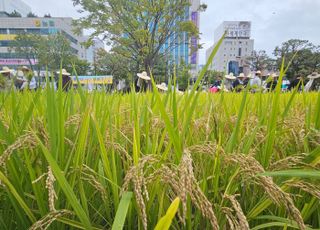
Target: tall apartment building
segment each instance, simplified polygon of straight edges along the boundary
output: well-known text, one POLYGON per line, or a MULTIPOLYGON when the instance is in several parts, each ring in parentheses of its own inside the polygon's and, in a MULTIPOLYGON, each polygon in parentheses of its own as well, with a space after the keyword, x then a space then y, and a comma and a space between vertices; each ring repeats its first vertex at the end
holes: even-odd
POLYGON ((213 70, 230 73, 237 75, 242 72, 246 74, 250 72, 250 68, 247 62, 247 58, 251 55, 254 49, 254 41, 251 37, 251 22, 247 21, 225 21, 215 30, 214 37, 215 44, 206 51, 206 60, 207 62, 211 53, 221 37, 225 31, 228 31, 215 57, 214 58, 210 68, 213 70))
MULTIPOLYGON (((169 54, 170 56, 170 63, 174 63, 178 65, 182 62, 188 65, 190 64, 192 68, 192 72, 196 72, 198 67, 199 61, 199 53, 197 49, 199 42, 197 38, 195 37, 190 38, 186 33, 182 33, 178 36, 174 36, 170 37, 162 49, 167 51, 169 44, 177 44, 174 49, 171 50, 169 54)), ((190 5, 185 11, 185 15, 179 21, 184 21, 191 20, 199 29, 200 25, 200 13, 199 9, 200 5, 200 0, 190 0, 190 5)))

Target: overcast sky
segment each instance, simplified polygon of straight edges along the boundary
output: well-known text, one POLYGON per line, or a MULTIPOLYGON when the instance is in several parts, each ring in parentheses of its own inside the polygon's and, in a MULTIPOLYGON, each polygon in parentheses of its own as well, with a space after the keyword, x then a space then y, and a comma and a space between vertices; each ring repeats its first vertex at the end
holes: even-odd
MULTIPOLYGON (((271 56, 274 47, 291 38, 306 39, 320 46, 320 0, 202 0, 202 3, 208 4, 208 9, 201 16, 201 23, 200 28, 201 34, 201 43, 204 43, 204 49, 200 51, 200 64, 204 64, 205 60, 205 50, 213 44, 213 36, 215 28, 223 21, 244 20, 252 21, 252 31, 251 35, 255 42, 255 50, 265 49, 271 56)), ((23 0, 29 4, 34 12, 40 16, 49 13, 53 16, 59 16, 80 17, 73 5, 71 0, 23 0)))

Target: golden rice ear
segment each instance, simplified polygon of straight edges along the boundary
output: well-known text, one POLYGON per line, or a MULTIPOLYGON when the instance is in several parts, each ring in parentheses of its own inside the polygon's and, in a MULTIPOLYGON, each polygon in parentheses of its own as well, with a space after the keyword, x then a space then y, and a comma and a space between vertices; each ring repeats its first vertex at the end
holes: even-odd
POLYGON ((239 225, 240 229, 244 230, 248 230, 250 229, 249 224, 245 215, 244 214, 240 204, 239 203, 236 199, 236 196, 238 195, 224 195, 224 197, 228 199, 231 203, 234 210, 239 221, 239 225))
POLYGON ((59 218, 70 215, 74 215, 73 214, 71 211, 67 210, 55 210, 48 213, 48 214, 38 221, 33 224, 29 229, 30 230, 37 230, 48 229, 51 224, 56 220, 59 218))

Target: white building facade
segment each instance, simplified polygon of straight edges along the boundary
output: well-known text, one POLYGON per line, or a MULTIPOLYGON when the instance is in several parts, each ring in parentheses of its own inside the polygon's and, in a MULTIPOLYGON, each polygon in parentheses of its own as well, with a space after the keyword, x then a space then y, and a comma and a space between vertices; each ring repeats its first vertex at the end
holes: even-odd
POLYGON ((214 36, 215 44, 206 51, 206 61, 207 61, 214 48, 220 39, 223 35, 226 30, 227 32, 225 38, 222 43, 218 51, 211 64, 210 69, 222 72, 231 73, 231 72, 237 75, 242 72, 248 74, 250 70, 247 59, 251 56, 254 49, 254 41, 251 37, 251 22, 247 21, 224 21, 215 31, 214 36))

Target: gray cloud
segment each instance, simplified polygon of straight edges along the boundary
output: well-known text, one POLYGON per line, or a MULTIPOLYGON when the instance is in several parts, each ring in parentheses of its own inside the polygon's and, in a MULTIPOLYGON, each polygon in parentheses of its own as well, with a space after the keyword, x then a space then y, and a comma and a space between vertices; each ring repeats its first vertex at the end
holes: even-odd
MULTIPOLYGON (((209 48, 213 43, 213 36, 215 28, 223 21, 232 20, 248 20, 252 21, 252 38, 255 39, 255 50, 265 49, 271 55, 274 47, 291 38, 306 39, 316 44, 320 45, 320 0, 245 0, 201 0, 208 5, 207 11, 201 14, 201 43, 204 43, 204 49, 200 51, 200 61, 203 65, 205 61, 205 49, 209 48)), ((71 0, 23 0, 30 5, 34 12, 41 16, 48 12, 53 16, 57 16, 72 17, 76 18, 80 16, 77 11, 73 6, 71 0)))

